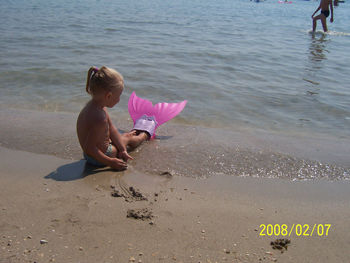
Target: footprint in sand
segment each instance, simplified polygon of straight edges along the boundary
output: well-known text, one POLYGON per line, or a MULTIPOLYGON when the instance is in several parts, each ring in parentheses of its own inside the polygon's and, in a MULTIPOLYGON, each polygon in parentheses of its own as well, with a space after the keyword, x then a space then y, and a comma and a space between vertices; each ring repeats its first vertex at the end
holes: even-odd
POLYGON ((111 185, 112 190, 111 195, 114 197, 123 197, 127 202, 149 200, 138 190, 131 186, 129 186, 122 180, 120 176, 119 176, 115 179, 115 183, 111 185))

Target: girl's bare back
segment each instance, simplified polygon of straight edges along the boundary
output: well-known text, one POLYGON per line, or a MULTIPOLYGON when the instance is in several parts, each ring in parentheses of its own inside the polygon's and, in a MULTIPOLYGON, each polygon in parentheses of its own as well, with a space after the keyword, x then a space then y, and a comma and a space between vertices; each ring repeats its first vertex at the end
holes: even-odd
POLYGON ((93 144, 97 145, 97 146, 102 152, 106 152, 110 141, 108 120, 104 109, 99 109, 94 106, 92 102, 89 102, 83 109, 79 115, 77 122, 77 133, 81 147, 85 153, 89 147, 93 144))

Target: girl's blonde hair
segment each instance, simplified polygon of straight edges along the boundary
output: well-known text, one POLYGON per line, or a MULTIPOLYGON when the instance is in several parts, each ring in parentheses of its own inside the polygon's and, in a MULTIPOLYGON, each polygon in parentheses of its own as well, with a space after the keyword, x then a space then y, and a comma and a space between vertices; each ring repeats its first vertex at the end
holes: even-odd
POLYGON ((113 69, 104 66, 99 69, 95 67, 91 67, 88 71, 87 77, 86 88, 87 93, 93 95, 101 91, 111 91, 114 89, 123 89, 124 85, 124 81, 123 77, 120 73, 113 69))

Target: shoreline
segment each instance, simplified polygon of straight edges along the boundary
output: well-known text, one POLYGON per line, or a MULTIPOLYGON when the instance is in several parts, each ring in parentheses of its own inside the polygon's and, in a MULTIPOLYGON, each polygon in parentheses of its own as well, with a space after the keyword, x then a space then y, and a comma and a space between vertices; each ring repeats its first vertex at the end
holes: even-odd
MULTIPOLYGON (((170 122, 158 129, 157 139, 145 143, 135 151, 131 153, 136 160, 129 162, 139 171, 145 173, 162 172, 166 171, 177 175, 193 177, 208 177, 218 175, 246 176, 268 178, 284 178, 290 180, 306 180, 324 178, 331 180, 350 179, 350 163, 348 159, 350 152, 350 141, 343 139, 328 139, 313 137, 291 137, 258 131, 230 130, 217 129, 175 124, 170 122)), ((9 109, 5 110, 0 109, 0 121, 2 125, 0 132, 0 146, 12 149, 42 154, 47 154, 70 160, 78 160, 82 158, 82 153, 76 137, 75 125, 77 114, 15 110, 9 109)), ((121 132, 130 130, 132 122, 130 118, 118 120, 112 117, 113 121, 121 132)))
POLYGON ((118 262, 139 262, 223 262, 344 262, 349 260, 346 244, 350 237, 348 218, 350 214, 348 208, 350 204, 349 181, 338 181, 318 180, 302 182, 292 182, 287 180, 259 178, 247 178, 227 176, 214 176, 204 179, 197 179, 189 177, 141 173, 132 167, 124 172, 115 172, 108 169, 95 170, 85 166, 85 161, 70 161, 51 156, 12 150, 0 147, 0 216, 1 222, 0 261, 11 262, 118 262), (294 232, 290 237, 276 236, 261 236, 261 224, 285 225, 302 224, 331 224, 328 236, 297 236, 294 232), (138 201, 130 195, 128 201, 121 197, 114 197, 110 194, 117 188, 120 192, 131 185, 149 200, 138 201), (143 220, 126 217, 130 209, 145 209, 153 213, 153 218, 143 220), (291 242, 287 250, 280 251, 271 247, 270 243, 278 238, 288 238, 291 242))

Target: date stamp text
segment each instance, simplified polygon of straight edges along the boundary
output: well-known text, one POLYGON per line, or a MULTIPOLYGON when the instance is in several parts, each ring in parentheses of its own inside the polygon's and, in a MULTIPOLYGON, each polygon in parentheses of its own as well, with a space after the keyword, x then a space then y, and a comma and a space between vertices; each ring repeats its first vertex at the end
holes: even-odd
POLYGON ((311 225, 307 224, 292 224, 291 226, 286 224, 281 224, 283 225, 277 224, 261 224, 259 228, 260 228, 259 236, 282 236, 286 237, 286 236, 290 237, 293 235, 295 235, 299 237, 304 236, 302 237, 323 236, 328 236, 330 228, 331 228, 331 224, 315 224, 311 225))

